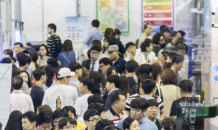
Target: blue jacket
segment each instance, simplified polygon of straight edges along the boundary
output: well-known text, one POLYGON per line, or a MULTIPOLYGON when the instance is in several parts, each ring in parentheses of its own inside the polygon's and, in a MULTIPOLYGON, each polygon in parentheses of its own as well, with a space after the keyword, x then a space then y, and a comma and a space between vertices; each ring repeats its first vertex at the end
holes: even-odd
POLYGON ((43 89, 36 85, 32 88, 31 93, 31 97, 33 101, 34 108, 35 112, 37 111, 37 107, 41 106, 44 95, 44 91, 42 90, 43 89))
POLYGON ((119 90, 113 90, 115 91, 111 90, 113 91, 109 94, 108 95, 105 100, 104 104, 105 108, 105 111, 109 110, 111 107, 111 105, 112 95, 117 92, 122 92, 119 90))

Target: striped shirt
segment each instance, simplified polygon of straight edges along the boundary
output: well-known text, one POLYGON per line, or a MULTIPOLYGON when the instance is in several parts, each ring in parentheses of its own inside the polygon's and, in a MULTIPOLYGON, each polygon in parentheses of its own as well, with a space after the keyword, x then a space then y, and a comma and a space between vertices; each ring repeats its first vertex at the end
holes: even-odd
POLYGON ((60 37, 56 35, 54 35, 50 36, 47 40, 47 46, 50 50, 49 55, 50 57, 57 58, 58 54, 57 55, 56 48, 57 44, 61 43, 61 41, 60 37))
POLYGON ((120 122, 119 121, 128 117, 127 113, 123 111, 122 113, 121 111, 121 117, 111 108, 107 111, 106 111, 105 115, 105 119, 106 119, 110 120, 114 122, 115 126, 118 126, 116 125, 120 122))

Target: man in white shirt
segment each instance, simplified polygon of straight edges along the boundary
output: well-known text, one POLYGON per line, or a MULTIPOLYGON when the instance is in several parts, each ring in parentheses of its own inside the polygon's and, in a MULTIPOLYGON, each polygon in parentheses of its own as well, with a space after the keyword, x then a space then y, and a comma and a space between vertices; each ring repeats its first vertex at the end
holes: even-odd
POLYGON ((144 33, 140 36, 138 44, 138 48, 140 48, 142 43, 143 43, 146 38, 148 38, 149 34, 150 36, 152 32, 152 26, 149 24, 145 24, 144 27, 144 33))
POLYGON ((95 88, 93 88, 94 86, 94 80, 88 77, 87 77, 83 79, 82 80, 79 87, 78 88, 80 93, 84 95, 78 98, 77 99, 75 103, 75 105, 76 113, 77 117, 83 117, 83 115, 87 109, 88 107, 88 101, 87 103, 88 97, 92 95, 91 91, 95 88))
POLYGON ((57 83, 55 86, 51 87, 45 92, 43 100, 42 105, 48 105, 51 107, 52 111, 54 111, 59 108, 62 108, 66 106, 74 106, 74 104, 77 98, 78 98, 78 94, 76 88, 71 86, 69 86, 69 82, 71 77, 75 75, 75 72, 71 72, 69 68, 65 68, 65 67, 59 70, 56 76, 57 78, 57 83))
POLYGON ((34 109, 32 100, 30 96, 23 93, 22 89, 23 83, 23 79, 21 77, 17 76, 12 79, 12 86, 14 89, 14 90, 10 95, 10 109, 9 111, 10 113, 14 111, 14 110, 18 110, 22 112, 23 113, 27 112, 28 111, 33 111, 34 113, 34 109))

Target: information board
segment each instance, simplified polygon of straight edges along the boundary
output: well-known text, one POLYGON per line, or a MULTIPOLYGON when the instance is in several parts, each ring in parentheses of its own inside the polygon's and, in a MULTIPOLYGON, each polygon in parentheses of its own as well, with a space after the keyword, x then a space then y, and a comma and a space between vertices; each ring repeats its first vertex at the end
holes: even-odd
POLYGON ((160 32, 160 26, 163 25, 167 25, 171 27, 173 27, 173 1, 171 0, 142 0, 142 32, 144 32, 144 25, 148 23, 152 25, 153 32, 160 32))
POLYGON ((96 7, 97 15, 96 13, 97 18, 100 22, 100 26, 99 28, 101 32, 103 32, 108 28, 118 29, 123 33, 128 33, 130 32, 129 15, 129 0, 96 0, 96 7))

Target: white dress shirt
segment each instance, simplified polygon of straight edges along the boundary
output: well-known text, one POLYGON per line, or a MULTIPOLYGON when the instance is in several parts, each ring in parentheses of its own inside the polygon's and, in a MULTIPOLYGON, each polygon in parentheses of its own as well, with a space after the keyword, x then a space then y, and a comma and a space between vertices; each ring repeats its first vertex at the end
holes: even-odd
MULTIPOLYGON (((99 67, 100 63, 99 65, 99 60, 100 59, 96 60, 94 66, 94 70, 92 70, 98 72, 99 71, 99 67)), ((93 62, 95 61, 91 60, 90 65, 90 71, 91 71, 93 64, 93 62)))
MULTIPOLYGON (((142 54, 136 53, 136 55, 134 57, 135 61, 140 64, 145 64, 146 63, 145 56, 142 54)), ((126 62, 130 61, 129 53, 127 51, 126 55, 127 53, 127 58, 126 56, 125 61, 128 61, 126 62)))
MULTIPOLYGON (((153 61, 156 58, 156 54, 152 51, 150 53, 147 53, 148 56, 148 58, 150 62, 153 61)), ((144 57, 146 56, 144 55, 145 52, 142 52, 142 55, 144 55, 144 57)), ((147 63, 147 60, 146 63, 147 63)), ((146 58, 145 58, 146 59, 146 58)))
POLYGON ((33 111, 34 113, 34 109, 32 100, 30 96, 26 94, 24 94, 22 90, 14 90, 10 95, 10 109, 9 111, 10 113, 14 111, 14 110, 18 110, 22 112, 23 113, 27 112, 28 111, 33 111))

